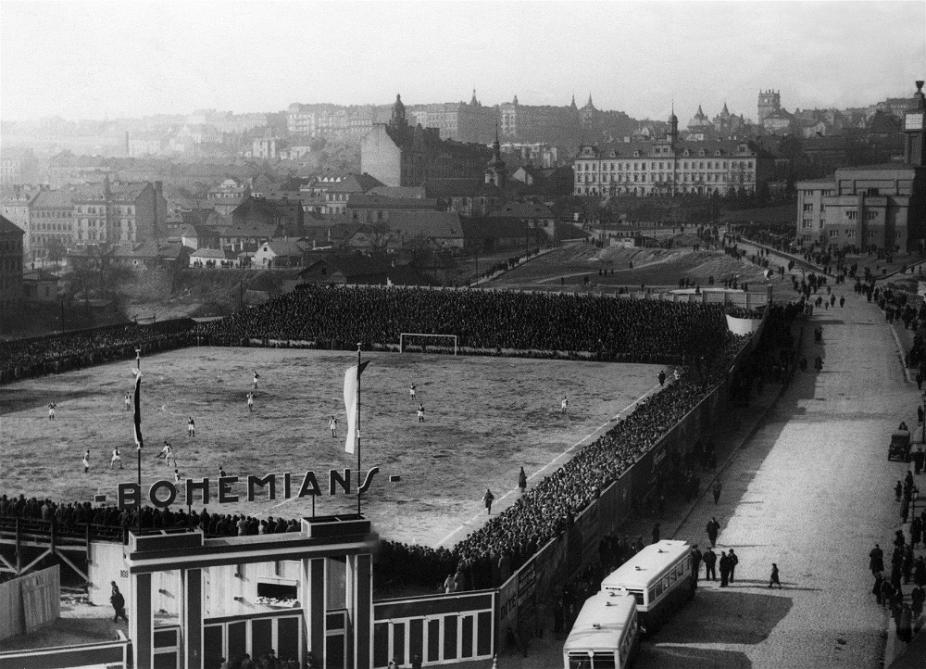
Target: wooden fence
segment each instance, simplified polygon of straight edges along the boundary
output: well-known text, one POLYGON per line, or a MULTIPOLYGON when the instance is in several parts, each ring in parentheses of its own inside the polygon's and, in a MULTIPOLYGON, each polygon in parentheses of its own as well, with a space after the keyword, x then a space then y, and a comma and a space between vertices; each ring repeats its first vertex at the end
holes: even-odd
POLYGON ((60 614, 60 567, 56 565, 51 567, 9 580, 0 584, 0 611, 9 612, 5 617, 0 614, 0 641, 21 634, 32 632, 47 623, 56 620, 60 614))

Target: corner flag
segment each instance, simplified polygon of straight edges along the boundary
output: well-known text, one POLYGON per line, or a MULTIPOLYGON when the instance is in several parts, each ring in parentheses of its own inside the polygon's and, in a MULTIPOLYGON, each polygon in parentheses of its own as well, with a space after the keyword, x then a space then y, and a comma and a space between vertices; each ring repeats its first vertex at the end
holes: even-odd
POLYGON ((355 446, 357 435, 357 426, 359 409, 358 405, 359 399, 359 377, 370 361, 364 361, 359 366, 355 365, 348 368, 344 376, 344 399, 347 418, 347 432, 345 446, 345 451, 350 454, 355 453, 355 446))
POLYGON ((137 450, 143 448, 143 439, 141 431, 140 395, 141 377, 140 369, 132 369, 135 374, 134 399, 134 438, 137 450))

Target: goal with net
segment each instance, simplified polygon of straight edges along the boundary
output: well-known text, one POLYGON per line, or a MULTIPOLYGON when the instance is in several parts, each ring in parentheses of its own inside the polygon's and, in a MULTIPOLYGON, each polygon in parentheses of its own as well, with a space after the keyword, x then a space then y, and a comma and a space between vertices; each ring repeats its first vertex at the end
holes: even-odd
POLYGON ((427 352, 428 350, 442 352, 452 352, 454 356, 458 354, 458 336, 454 334, 410 333, 400 333, 399 348, 400 353, 413 350, 416 351, 427 352))

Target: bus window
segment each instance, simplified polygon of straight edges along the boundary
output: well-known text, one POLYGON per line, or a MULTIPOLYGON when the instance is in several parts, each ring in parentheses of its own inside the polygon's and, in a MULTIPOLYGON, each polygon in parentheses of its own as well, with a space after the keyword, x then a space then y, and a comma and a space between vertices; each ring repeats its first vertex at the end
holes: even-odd
POLYGON ((595 653, 593 657, 594 662, 593 669, 616 669, 617 664, 614 656, 614 652, 609 652, 607 653, 595 653))
POLYGON ((588 656, 583 654, 584 655, 569 655, 569 669, 592 669, 591 660, 588 656))
POLYGON ((644 604, 644 594, 640 591, 629 591, 634 597, 636 601, 636 605, 641 606, 644 604))

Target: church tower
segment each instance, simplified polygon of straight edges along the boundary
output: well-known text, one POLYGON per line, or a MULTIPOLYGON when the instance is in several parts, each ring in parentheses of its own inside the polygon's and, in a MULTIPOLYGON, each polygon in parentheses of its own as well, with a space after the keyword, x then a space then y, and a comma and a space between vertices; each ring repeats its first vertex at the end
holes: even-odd
POLYGON ((492 145, 492 157, 487 164, 485 174, 485 183, 494 185, 499 188, 504 188, 507 179, 506 166, 500 155, 500 145, 498 137, 498 129, 496 125, 496 133, 495 140, 492 145))
POLYGON ((669 140, 670 146, 674 147, 677 143, 678 139, 678 118, 674 112, 674 102, 668 121, 669 129, 667 139, 669 140))
POLYGON ((922 90, 925 81, 917 80, 916 85, 917 89, 911 105, 904 114, 903 132, 904 136, 904 162, 908 165, 919 167, 926 167, 926 98, 922 90))
POLYGON ((400 94, 397 93, 395 102, 393 106, 391 118, 389 124, 392 128, 403 131, 407 129, 408 125, 406 115, 405 107, 401 99, 400 94))

